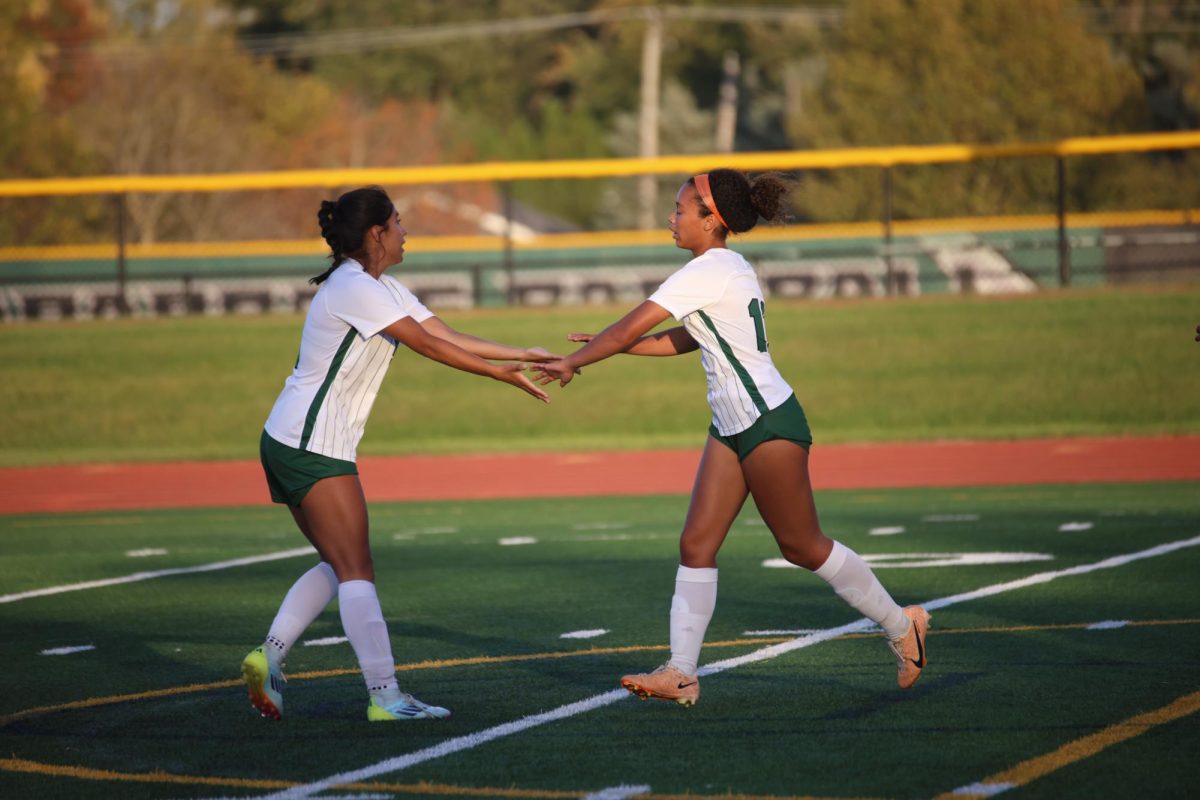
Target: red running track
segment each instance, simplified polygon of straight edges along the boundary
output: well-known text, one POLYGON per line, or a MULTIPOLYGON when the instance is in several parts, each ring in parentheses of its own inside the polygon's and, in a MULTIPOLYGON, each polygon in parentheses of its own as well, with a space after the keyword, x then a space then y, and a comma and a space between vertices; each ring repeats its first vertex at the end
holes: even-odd
MULTIPOLYGON (((841 489, 1200 480, 1200 436, 1179 437, 1046 439, 997 442, 962 442, 817 446, 812 451, 811 469, 816 490, 841 489)), ((368 501, 398 501, 689 493, 700 450, 360 458, 359 467, 368 501)), ((0 469, 0 514, 259 505, 269 504, 265 483, 257 461, 86 465, 0 469)))

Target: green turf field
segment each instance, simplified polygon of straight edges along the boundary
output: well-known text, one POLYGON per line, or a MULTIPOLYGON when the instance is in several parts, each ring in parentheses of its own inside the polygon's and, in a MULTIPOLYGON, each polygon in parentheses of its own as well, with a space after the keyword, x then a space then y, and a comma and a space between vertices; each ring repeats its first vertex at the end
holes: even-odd
MULTIPOLYGON (((0 713, 0 794, 6 797, 133 798, 254 797, 581 797, 615 787, 637 787, 657 797, 714 795, 927 798, 982 782, 1015 782, 1006 797, 1194 797, 1200 729, 1200 594, 1200 499, 1194 483, 824 492, 818 496, 826 531, 879 563, 908 564, 877 573, 899 601, 935 604, 929 669, 911 693, 894 689, 894 666, 880 636, 797 639, 799 629, 829 631, 857 619, 817 578, 798 570, 763 567, 777 553, 754 511, 744 512, 722 552, 720 599, 701 664, 749 657, 703 679, 701 702, 691 709, 612 694, 620 673, 661 663, 685 496, 377 505, 372 510, 378 582, 403 686, 454 711, 450 720, 369 726, 364 717, 365 694, 348 644, 296 647, 287 665, 291 679, 282 723, 258 719, 234 681, 242 655, 262 637, 290 581, 312 562, 283 510, 266 508, 0 517, 0 623, 5 661, 0 713), (319 792, 303 785, 362 769, 356 787, 319 792), (34 596, 27 593, 138 574, 145 580, 34 596), (276 560, 154 577, 157 573, 270 554, 276 560), (965 565, 960 554, 1001 554, 1033 560, 965 565), (560 718, 518 731, 536 715, 557 710, 560 718), (783 640, 793 649, 764 659, 763 648, 783 640), (594 638, 564 639, 562 633, 605 630, 594 638), (94 647, 65 655, 40 655, 44 649, 94 647), (1136 725, 1108 729, 1142 714, 1136 725)), ((342 635, 332 608, 308 632, 309 640, 342 635)))
MULTIPOLYGON (((1200 285, 1049 292, 1022 298, 937 297, 829 302, 770 301, 767 313, 771 352, 805 407, 818 442, 1003 438, 1070 435, 1120 435, 1200 432, 1200 347, 1193 339, 1200 312, 1200 285)), ((300 316, 260 316, 26 324, 0 326, 0 405, 7 415, 0 439, 0 466, 97 461, 257 457, 259 431, 295 358, 301 327, 300 316)), ((449 369, 401 351, 385 382, 359 452, 373 454, 700 446, 710 419, 698 355, 664 359, 620 357, 593 367, 545 406, 508 387, 449 369)), ((491 339, 567 349, 566 333, 597 330, 627 309, 518 309, 445 314, 452 325, 491 339)))

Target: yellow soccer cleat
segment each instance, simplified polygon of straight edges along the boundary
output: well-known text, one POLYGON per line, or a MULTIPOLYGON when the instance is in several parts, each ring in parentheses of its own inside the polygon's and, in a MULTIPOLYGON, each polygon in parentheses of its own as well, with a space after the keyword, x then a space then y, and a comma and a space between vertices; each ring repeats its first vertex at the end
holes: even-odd
POLYGON ((688 676, 669 663, 661 666, 649 673, 624 675, 620 681, 622 687, 644 700, 650 698, 670 700, 689 708, 698 701, 700 692, 698 676, 688 676))
POLYGON ((408 693, 401 693, 399 700, 384 706, 372 696, 367 711, 367 717, 369 721, 388 721, 422 719, 441 719, 449 717, 451 713, 448 709, 423 703, 408 693))
POLYGON ((264 717, 278 720, 282 718, 283 705, 282 694, 286 681, 281 669, 270 661, 263 647, 260 646, 251 651, 242 661, 242 677, 248 688, 250 703, 264 717))

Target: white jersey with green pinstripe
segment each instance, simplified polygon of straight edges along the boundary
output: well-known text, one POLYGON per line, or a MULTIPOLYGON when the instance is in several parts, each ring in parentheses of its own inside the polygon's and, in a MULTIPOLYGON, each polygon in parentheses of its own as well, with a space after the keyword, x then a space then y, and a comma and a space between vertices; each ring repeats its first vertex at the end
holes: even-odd
POLYGON ((763 414, 783 403, 794 393, 774 365, 767 349, 763 295, 753 268, 741 255, 724 248, 715 248, 697 257, 669 277, 649 299, 670 312, 699 344, 708 385, 708 401, 713 413, 713 423, 721 435, 732 435, 746 430, 763 414))
POLYGON ((421 322, 434 315, 407 288, 386 274, 375 280, 357 261, 347 259, 323 282, 314 297, 305 320, 297 362, 265 424, 266 434, 286 445, 341 460, 356 461, 356 449, 380 385, 399 343, 380 331, 405 316, 421 322))

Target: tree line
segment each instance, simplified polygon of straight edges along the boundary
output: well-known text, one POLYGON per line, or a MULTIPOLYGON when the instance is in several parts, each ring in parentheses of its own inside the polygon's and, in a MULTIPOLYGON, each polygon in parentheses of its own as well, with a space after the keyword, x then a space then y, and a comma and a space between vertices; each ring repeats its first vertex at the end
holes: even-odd
MULTIPOLYGON (((137 173, 150 174, 629 156, 639 154, 639 108, 648 14, 662 15, 658 153, 713 152, 731 56, 737 72, 732 146, 735 151, 1052 140, 1065 137, 1196 128, 1200 120, 1200 0, 1156 4, 1142 0, 846 0, 842 2, 734 3, 711 0, 492 0, 452 4, 430 0, 307 0, 15 0, 0 6, 0 172, 5 178, 137 173)), ((126 200, 131 239, 142 242, 306 237, 312 235, 317 189, 280 192, 129 196, 126 200)), ((1053 209, 1054 165, 1026 159, 897 169, 893 212, 896 218, 1045 212, 1053 209)), ((1164 154, 1076 159, 1071 162, 1069 210, 1196 207, 1200 202, 1200 165, 1192 154, 1164 154)), ((535 181, 514 186, 517 202, 562 226, 590 229, 634 226, 633 181, 535 181)), ((24 245, 112 240, 113 205, 105 198, 4 201, 0 243, 24 245)), ((800 174, 793 210, 798 222, 878 219, 881 203, 878 171, 862 169, 800 174)), ((478 221, 454 209, 494 209, 500 204, 494 186, 455 185, 401 192, 412 228, 425 233, 464 232, 478 221)), ((677 179, 663 180, 663 214, 677 179)))

